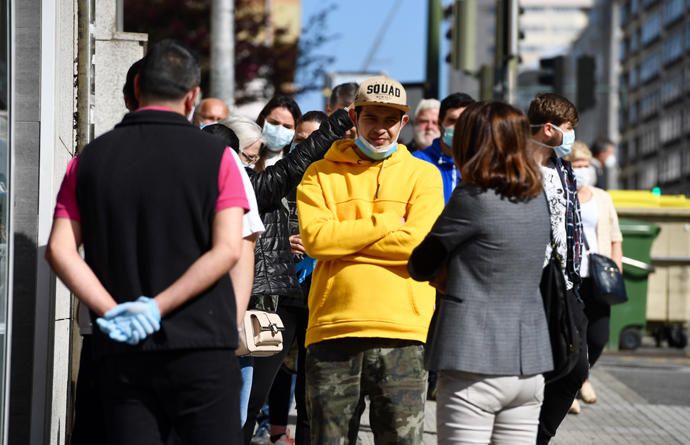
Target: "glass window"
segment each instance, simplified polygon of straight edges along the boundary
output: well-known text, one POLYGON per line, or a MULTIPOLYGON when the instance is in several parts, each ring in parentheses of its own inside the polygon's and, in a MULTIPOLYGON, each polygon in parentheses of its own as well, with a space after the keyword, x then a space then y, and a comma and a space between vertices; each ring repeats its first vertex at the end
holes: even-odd
POLYGON ((674 100, 678 98, 682 95, 683 91, 683 78, 682 71, 673 74, 668 76, 664 81, 661 88, 661 99, 663 103, 666 103, 674 100))
POLYGON ((636 28, 632 33, 630 37, 630 51, 631 53, 636 52, 639 48, 639 32, 636 28))
POLYGON ((638 83, 638 70, 636 66, 633 66, 628 73, 628 85, 631 89, 632 88, 636 87, 638 83))
POLYGON ((658 10, 648 16, 646 21, 642 25, 641 30, 641 34, 640 39, 642 44, 646 44, 658 37, 661 31, 661 18, 658 10))
POLYGON ((668 63, 676 60, 682 56, 683 50, 683 38, 682 31, 678 31, 673 34, 667 38, 664 42, 663 53, 663 62, 668 63))
POLYGON ((667 24, 674 21, 679 18, 683 16, 684 10, 684 0, 667 0, 663 10, 663 15, 664 23, 667 24))
POLYGON ((647 54, 647 55, 644 59, 640 65, 639 80, 643 83, 650 79, 654 77, 658 74, 660 70, 661 60, 661 52, 657 49, 647 54))
POLYGON ((637 13, 639 10, 639 0, 631 0, 630 5, 630 14, 633 15, 637 14, 637 13))

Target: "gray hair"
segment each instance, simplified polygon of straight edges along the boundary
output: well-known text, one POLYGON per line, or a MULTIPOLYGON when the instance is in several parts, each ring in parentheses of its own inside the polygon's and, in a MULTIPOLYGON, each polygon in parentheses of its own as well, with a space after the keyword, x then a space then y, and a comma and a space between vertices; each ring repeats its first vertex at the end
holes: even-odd
POLYGON ((439 100, 435 99, 431 98, 433 99, 422 99, 418 104, 415 110, 415 116, 424 110, 429 109, 440 109, 441 104, 439 100))
POLYGON ((241 152, 248 147, 261 139, 262 133, 262 128, 251 119, 241 116, 232 116, 227 119, 218 123, 225 126, 234 132, 239 141, 239 151, 241 152))

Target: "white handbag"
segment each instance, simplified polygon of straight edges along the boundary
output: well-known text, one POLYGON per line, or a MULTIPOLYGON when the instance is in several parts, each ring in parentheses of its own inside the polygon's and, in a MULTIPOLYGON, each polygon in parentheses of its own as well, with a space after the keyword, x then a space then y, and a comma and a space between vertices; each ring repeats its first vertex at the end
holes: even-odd
POLYGON ((244 317, 242 325, 238 327, 239 341, 239 345, 236 351, 236 356, 247 356, 264 357, 274 355, 283 350, 283 339, 282 332, 285 328, 279 314, 257 310, 247 310, 244 317))

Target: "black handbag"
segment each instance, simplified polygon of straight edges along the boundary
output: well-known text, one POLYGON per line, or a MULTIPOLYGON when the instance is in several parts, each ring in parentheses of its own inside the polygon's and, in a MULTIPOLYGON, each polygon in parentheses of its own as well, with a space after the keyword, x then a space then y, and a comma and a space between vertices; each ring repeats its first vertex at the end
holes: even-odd
POLYGON ((554 367, 552 371, 544 373, 544 378, 547 383, 555 381, 569 374, 577 364, 581 353, 582 337, 581 332, 578 326, 576 312, 579 304, 574 292, 568 292, 560 262, 556 257, 555 248, 553 246, 551 258, 543 270, 540 285, 546 319, 548 327, 554 367))
MULTIPOLYGON (((622 274, 615 262, 611 258, 595 253, 589 253, 589 274, 592 281, 592 295, 595 300, 605 304, 612 305, 626 303, 628 299, 622 274)), ((586 237, 584 237, 585 246, 589 251, 589 246, 586 237)))

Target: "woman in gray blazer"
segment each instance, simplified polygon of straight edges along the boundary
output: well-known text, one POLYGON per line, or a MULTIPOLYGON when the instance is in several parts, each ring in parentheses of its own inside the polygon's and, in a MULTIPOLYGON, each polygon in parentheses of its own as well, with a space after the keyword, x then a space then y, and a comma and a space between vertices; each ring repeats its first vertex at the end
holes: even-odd
POLYGON ((544 384, 542 373, 553 369, 548 330, 539 288, 544 252, 550 236, 549 218, 538 166, 527 152, 526 143, 529 127, 526 115, 510 105, 495 102, 469 105, 456 124, 453 145, 454 156, 462 174, 462 183, 455 189, 449 202, 428 235, 412 254, 408 266, 410 274, 415 280, 432 282, 443 294, 427 346, 427 367, 438 372, 437 413, 438 442, 445 444, 535 444, 544 384))

